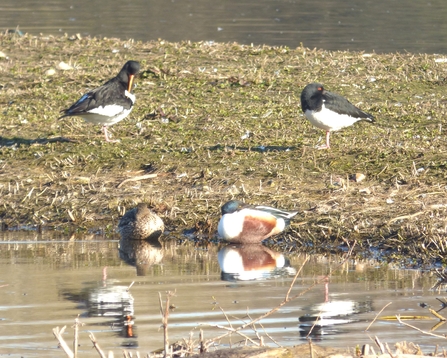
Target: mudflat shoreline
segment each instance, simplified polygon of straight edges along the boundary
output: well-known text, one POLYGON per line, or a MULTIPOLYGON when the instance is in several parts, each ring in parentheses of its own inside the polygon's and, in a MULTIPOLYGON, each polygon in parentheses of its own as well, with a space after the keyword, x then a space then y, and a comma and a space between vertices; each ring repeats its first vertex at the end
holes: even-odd
POLYGON ((0 84, 0 218, 3 229, 30 227, 85 232, 100 232, 114 237, 119 218, 126 210, 145 200, 162 217, 173 237, 179 238, 187 229, 197 241, 214 241, 221 204, 231 199, 301 211, 290 230, 270 243, 288 251, 305 248, 316 251, 329 250, 355 243, 361 254, 367 256, 370 247, 379 249, 385 260, 411 259, 416 266, 423 263, 444 261, 447 220, 447 183, 446 166, 447 138, 445 133, 447 60, 440 55, 401 53, 384 54, 322 51, 314 49, 240 45, 236 43, 202 43, 137 42, 130 40, 0 35, 0 84), (134 92, 137 98, 134 110, 128 118, 111 127, 112 135, 122 141, 114 144, 104 142, 99 128, 76 118, 57 120, 60 112, 87 90, 96 87, 115 75, 125 62, 132 59, 141 62, 141 72, 134 92), (376 124, 361 123, 331 134, 331 150, 316 150, 325 134, 305 120, 300 107, 300 92, 305 85, 316 80, 328 89, 340 94, 376 117, 376 124), (366 179, 356 181, 358 173, 366 179))

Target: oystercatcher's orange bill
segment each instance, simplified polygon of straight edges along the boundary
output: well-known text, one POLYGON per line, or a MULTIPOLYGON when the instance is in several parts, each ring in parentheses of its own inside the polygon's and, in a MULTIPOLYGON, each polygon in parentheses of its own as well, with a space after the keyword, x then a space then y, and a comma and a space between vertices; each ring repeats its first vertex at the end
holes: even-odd
POLYGON ((131 92, 133 82, 134 76, 135 75, 129 75, 129 78, 127 91, 130 92, 131 92))

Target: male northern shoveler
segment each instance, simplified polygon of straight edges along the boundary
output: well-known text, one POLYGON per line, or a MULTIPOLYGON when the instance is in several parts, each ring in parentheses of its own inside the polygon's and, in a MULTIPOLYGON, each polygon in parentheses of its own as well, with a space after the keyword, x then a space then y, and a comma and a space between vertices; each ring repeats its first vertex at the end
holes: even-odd
POLYGON ((164 224, 161 218, 149 209, 146 204, 140 203, 134 208, 126 212, 120 220, 118 227, 122 240, 156 240, 164 232, 164 224))
POLYGON ((237 200, 231 200, 221 207, 222 216, 218 225, 218 232, 219 236, 232 243, 258 243, 271 236, 281 232, 290 224, 290 220, 299 212, 282 210, 266 206, 252 206, 237 200))
POLYGON ((316 83, 311 83, 304 88, 301 94, 301 104, 303 112, 309 121, 315 126, 326 131, 326 144, 318 148, 325 149, 330 148, 329 138, 331 131, 336 131, 352 125, 358 121, 365 121, 374 122, 374 117, 370 114, 363 111, 353 105, 345 98, 337 94, 325 90, 322 84, 316 83))
POLYGON ((290 266, 290 262, 283 254, 270 249, 260 243, 255 244, 229 244, 218 251, 218 260, 221 271, 221 276, 222 280, 234 281, 235 280, 250 280, 271 278, 273 275, 288 274, 295 274, 294 269, 290 266))
POLYGON ((134 77, 139 72, 140 64, 135 61, 127 61, 117 76, 108 81, 101 86, 85 94, 75 103, 70 108, 60 111, 64 113, 59 119, 69 116, 78 116, 91 123, 103 125, 102 129, 104 133, 106 142, 117 142, 117 140, 110 140, 108 134, 107 127, 116 123, 127 117, 132 110, 135 100, 135 95, 131 93, 134 77))

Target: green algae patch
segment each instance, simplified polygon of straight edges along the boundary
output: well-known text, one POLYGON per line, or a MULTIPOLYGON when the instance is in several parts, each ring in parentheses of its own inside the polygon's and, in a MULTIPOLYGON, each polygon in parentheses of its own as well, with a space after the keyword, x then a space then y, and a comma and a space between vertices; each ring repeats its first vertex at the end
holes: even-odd
POLYGON ((332 251, 340 245, 357 245, 360 249, 378 248, 394 261, 410 257, 417 263, 428 260, 443 260, 446 252, 447 216, 447 190, 446 87, 447 63, 438 55, 414 54, 372 54, 261 46, 247 46, 234 43, 202 43, 136 42, 131 40, 0 35, 0 49, 8 57, 0 59, 0 218, 3 228, 49 227, 67 231, 94 231, 114 235, 117 223, 124 211, 143 201, 147 201, 164 220, 173 236, 177 237, 185 229, 191 229, 198 241, 214 240, 221 204, 234 197, 252 203, 299 210, 301 215, 286 234, 270 243, 290 252, 304 249, 332 251), (111 128, 112 136, 122 142, 104 143, 100 128, 73 117, 58 120, 60 110, 68 107, 84 93, 115 76, 126 60, 140 61, 142 69, 135 90, 137 102, 129 117, 111 128), (376 117, 377 124, 359 123, 331 135, 331 150, 322 151, 315 148, 325 137, 305 119, 300 108, 300 94, 303 86, 317 80, 376 117))

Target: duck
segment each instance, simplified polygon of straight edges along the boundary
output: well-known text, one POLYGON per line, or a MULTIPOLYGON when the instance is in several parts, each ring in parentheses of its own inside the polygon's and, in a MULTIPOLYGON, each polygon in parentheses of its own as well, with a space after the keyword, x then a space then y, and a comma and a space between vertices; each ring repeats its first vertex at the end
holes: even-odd
POLYGON ((164 255, 164 251, 161 244, 158 240, 139 240, 124 238, 119 241, 119 255, 122 260, 128 264, 135 267, 137 276, 146 276, 152 266, 160 264, 162 262, 164 255))
POLYGON ((159 238, 164 231, 164 225, 163 221, 159 216, 149 209, 145 203, 139 203, 136 207, 126 212, 121 219, 118 225, 118 229, 122 240, 155 240, 159 238))
POLYGON ((256 206, 247 204, 237 200, 230 200, 221 207, 221 218, 218 224, 218 235, 225 240, 231 243, 236 243, 241 244, 245 243, 250 244, 255 243, 259 243, 268 238, 282 232, 290 225, 290 221, 299 211, 289 211, 261 205, 256 206))
POLYGON ((218 250, 218 261, 221 271, 221 279, 228 281, 237 281, 254 280, 270 278, 282 274, 295 274, 294 270, 290 265, 290 261, 281 253, 275 251, 259 243, 249 244, 234 244, 230 243, 218 250))
POLYGON ((82 118, 87 122, 102 125, 102 130, 104 134, 106 142, 116 142, 120 141, 110 139, 107 128, 111 125, 115 124, 124 119, 129 115, 133 108, 136 98, 132 92, 134 78, 138 73, 140 69, 140 64, 136 61, 127 61, 116 77, 112 78, 101 86, 94 89, 84 94, 81 98, 68 108, 61 111, 63 114, 59 119, 71 116, 78 116, 82 118))
POLYGON ((305 86, 301 94, 301 104, 302 110, 310 123, 316 127, 326 131, 326 144, 318 147, 318 149, 330 149, 330 133, 352 125, 359 121, 366 121, 372 123, 376 122, 374 116, 363 111, 349 102, 346 98, 338 94, 327 91, 322 84, 314 82, 305 86))

